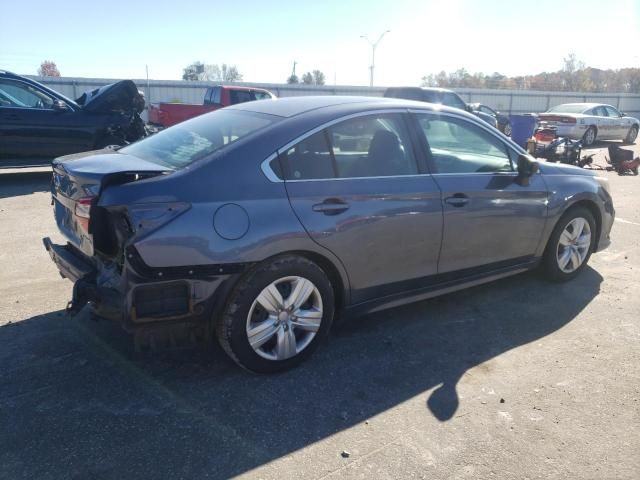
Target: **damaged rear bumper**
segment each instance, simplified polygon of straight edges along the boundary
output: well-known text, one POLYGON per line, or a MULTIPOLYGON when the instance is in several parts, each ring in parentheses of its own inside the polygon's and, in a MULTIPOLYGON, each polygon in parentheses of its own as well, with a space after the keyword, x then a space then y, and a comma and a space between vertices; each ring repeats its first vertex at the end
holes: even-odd
POLYGON ((207 322, 225 297, 224 291, 239 274, 241 269, 225 270, 216 266, 214 275, 212 268, 165 269, 161 271, 147 266, 132 248, 121 269, 104 264, 94 258, 88 257, 72 245, 56 245, 48 238, 44 238, 43 243, 51 258, 56 265, 62 277, 74 281, 73 296, 66 309, 71 313, 77 313, 89 302, 99 316, 121 321, 126 330, 133 331, 138 327, 161 323, 207 322))

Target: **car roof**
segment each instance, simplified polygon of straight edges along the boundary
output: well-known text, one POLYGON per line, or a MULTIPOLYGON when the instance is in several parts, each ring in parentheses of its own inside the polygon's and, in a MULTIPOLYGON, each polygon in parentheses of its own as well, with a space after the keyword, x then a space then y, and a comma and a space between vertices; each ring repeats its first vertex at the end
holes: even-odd
POLYGON ((595 103, 574 102, 576 103, 567 103, 558 105, 551 108, 555 108, 561 106, 583 106, 585 109, 590 108, 597 106, 611 106, 607 104, 595 103))
POLYGON ((346 96, 299 96, 279 98, 276 102, 270 101, 261 101, 247 102, 231 106, 225 109, 242 110, 273 115, 283 117, 291 117, 314 111, 327 111, 333 109, 344 112, 345 108, 354 112, 373 110, 377 108, 406 108, 445 111, 459 113, 459 109, 417 101, 382 97, 346 96))
POLYGON ((271 93, 269 91, 263 88, 259 87, 244 86, 234 85, 215 85, 211 87, 208 88, 213 88, 220 87, 224 89, 231 90, 237 90, 248 91, 255 90, 267 92, 271 93))
POLYGON ((452 90, 444 88, 438 87, 421 87, 409 86, 407 87, 390 87, 386 90, 388 91, 401 90, 410 90, 417 91, 415 90, 430 92, 452 92, 452 90))

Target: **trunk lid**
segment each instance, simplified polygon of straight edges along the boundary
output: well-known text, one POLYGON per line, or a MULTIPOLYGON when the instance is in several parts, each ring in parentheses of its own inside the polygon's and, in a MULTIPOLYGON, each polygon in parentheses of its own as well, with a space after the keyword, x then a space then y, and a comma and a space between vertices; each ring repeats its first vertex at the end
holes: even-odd
POLYGON ((63 157, 54 160, 51 188, 55 219, 61 233, 75 246, 88 256, 94 256, 93 230, 90 220, 101 192, 110 185, 127 183, 171 172, 168 168, 133 156, 122 154, 112 150, 102 150, 63 157))

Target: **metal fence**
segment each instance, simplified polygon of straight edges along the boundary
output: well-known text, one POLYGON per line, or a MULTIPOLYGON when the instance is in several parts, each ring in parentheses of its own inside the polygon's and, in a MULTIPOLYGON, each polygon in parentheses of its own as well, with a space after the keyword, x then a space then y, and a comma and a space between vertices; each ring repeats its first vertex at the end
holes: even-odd
MULTIPOLYGON (((609 104, 632 116, 640 117, 640 95, 619 93, 557 92, 512 90, 473 89, 455 89, 469 103, 480 102, 504 113, 513 114, 547 111, 550 107, 564 103, 581 102, 589 102, 609 104)), ((144 91, 147 102, 180 102, 201 104, 207 87, 212 86, 213 82, 156 80, 134 80, 140 90, 144 91)), ((382 96, 386 88, 381 87, 290 85, 286 84, 252 83, 238 82, 237 85, 265 88, 280 97, 311 95, 349 95, 382 96)), ((116 81, 112 79, 57 77, 33 77, 30 77, 71 98, 78 98, 82 93, 116 81)))

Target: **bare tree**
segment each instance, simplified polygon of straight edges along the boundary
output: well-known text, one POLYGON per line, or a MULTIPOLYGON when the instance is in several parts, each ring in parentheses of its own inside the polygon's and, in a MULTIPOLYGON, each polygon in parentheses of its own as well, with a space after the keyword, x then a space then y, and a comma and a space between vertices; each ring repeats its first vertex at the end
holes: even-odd
POLYGON ((48 60, 44 60, 41 64, 37 72, 39 76, 60 77, 61 75, 59 71, 55 62, 48 60))
POLYGON ((312 72, 308 72, 302 75, 302 83, 308 85, 312 85, 314 81, 313 76, 311 73, 312 72))
POLYGON ((325 83, 325 76, 323 72, 319 70, 315 69, 317 70, 313 70, 312 74, 313 76, 313 80, 314 84, 319 85, 324 85, 325 83))
POLYGON ((205 64, 199 61, 191 64, 184 69, 183 80, 198 80, 205 81, 230 82, 241 81, 243 77, 240 73, 235 65, 230 66, 226 64, 205 64))

